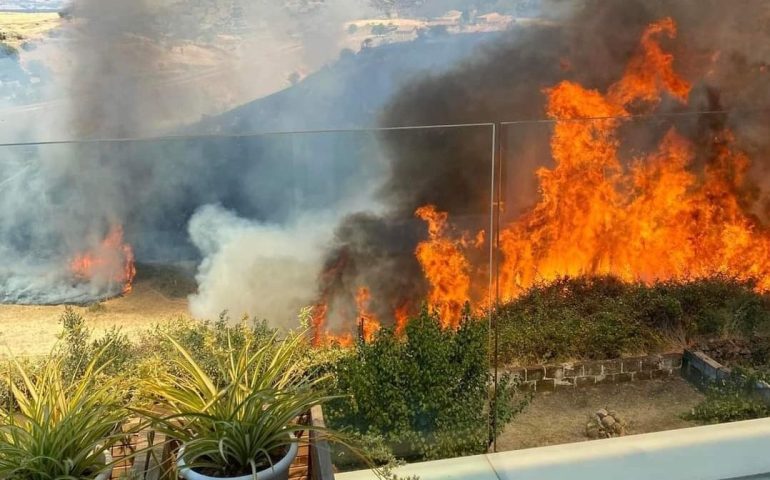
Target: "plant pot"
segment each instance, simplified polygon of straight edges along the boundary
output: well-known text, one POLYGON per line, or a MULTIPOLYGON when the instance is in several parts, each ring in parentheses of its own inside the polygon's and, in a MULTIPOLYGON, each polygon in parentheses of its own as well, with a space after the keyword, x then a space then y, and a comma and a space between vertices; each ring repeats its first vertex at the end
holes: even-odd
MULTIPOLYGON (((113 468, 111 465, 109 469, 97 475, 93 480, 109 480, 111 476, 113 468)), ((104 461, 105 465, 111 464, 113 460, 109 451, 105 450, 102 454, 104 461)))
MULTIPOLYGON (((268 468, 257 472, 257 479, 262 480, 288 480, 290 466, 293 462, 298 452, 298 443, 295 441, 290 444, 289 450, 285 456, 279 461, 274 464, 272 468, 268 468)), ((254 476, 251 474, 235 477, 212 477, 198 473, 186 466, 183 458, 184 446, 179 449, 177 464, 180 476, 186 480, 254 480, 254 476)))

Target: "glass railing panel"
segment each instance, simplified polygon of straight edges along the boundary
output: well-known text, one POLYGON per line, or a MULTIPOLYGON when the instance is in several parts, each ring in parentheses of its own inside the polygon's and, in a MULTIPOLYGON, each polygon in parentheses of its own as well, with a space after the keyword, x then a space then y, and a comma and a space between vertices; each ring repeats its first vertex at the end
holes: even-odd
POLYGON ((747 111, 659 114, 602 119, 568 119, 503 125, 500 142, 502 165, 498 265, 499 305, 496 315, 499 370, 518 376, 534 395, 530 404, 497 438, 498 451, 687 427, 701 424, 763 416, 766 409, 752 384, 752 375, 764 375, 767 322, 768 248, 770 244, 762 152, 766 151, 767 112, 747 111), (712 378, 689 352, 702 351, 729 368, 747 368, 752 374, 728 381, 716 391, 709 390, 712 378), (719 414, 731 398, 741 398, 747 408, 729 408, 731 415, 719 414))

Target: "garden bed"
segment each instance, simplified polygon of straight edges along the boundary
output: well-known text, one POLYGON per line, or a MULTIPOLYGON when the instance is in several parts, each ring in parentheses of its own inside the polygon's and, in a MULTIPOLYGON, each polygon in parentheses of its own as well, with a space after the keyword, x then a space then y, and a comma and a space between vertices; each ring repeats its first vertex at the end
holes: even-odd
POLYGON ((586 434, 586 425, 589 418, 598 409, 605 408, 621 413, 627 424, 627 433, 635 434, 683 428, 698 425, 692 421, 685 420, 681 417, 704 399, 704 395, 678 375, 673 375, 669 378, 635 382, 603 384, 580 389, 563 389, 536 392, 530 405, 509 424, 497 441, 497 450, 501 451, 591 440, 586 434))

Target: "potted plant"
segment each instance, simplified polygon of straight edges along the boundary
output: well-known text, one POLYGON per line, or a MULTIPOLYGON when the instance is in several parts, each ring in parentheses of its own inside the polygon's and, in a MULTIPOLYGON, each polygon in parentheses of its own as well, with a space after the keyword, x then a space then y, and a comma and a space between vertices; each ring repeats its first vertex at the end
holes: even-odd
POLYGON ((62 356, 50 356, 37 371, 32 374, 16 360, 12 361, 19 378, 19 384, 8 378, 13 407, 0 411, 0 478, 8 480, 43 480, 58 479, 87 480, 108 480, 112 470, 109 449, 123 438, 125 433, 120 432, 120 426, 127 416, 127 411, 120 406, 118 392, 113 381, 100 374, 105 365, 97 367, 101 355, 97 354, 81 374, 73 378, 64 378, 62 356))
POLYGON ((177 463, 180 475, 188 480, 229 479, 287 479, 290 465, 297 453, 299 439, 293 433, 302 430, 328 430, 297 423, 299 418, 313 407, 330 399, 319 387, 324 377, 314 375, 306 370, 299 358, 304 339, 302 335, 292 335, 281 341, 274 336, 259 346, 247 339, 240 348, 231 346, 220 358, 216 378, 212 378, 187 350, 172 338, 168 338, 176 350, 173 372, 160 372, 143 383, 147 393, 158 400, 153 411, 144 412, 162 433, 181 442, 177 463))

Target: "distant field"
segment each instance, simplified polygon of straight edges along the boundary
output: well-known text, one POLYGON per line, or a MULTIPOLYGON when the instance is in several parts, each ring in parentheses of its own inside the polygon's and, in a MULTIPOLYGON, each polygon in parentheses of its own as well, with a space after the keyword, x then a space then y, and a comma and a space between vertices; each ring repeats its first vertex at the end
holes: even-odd
POLYGON ((0 41, 12 46, 17 47, 26 41, 38 39, 46 35, 46 33, 60 25, 61 19, 57 13, 35 13, 13 12, 0 12, 0 41))

